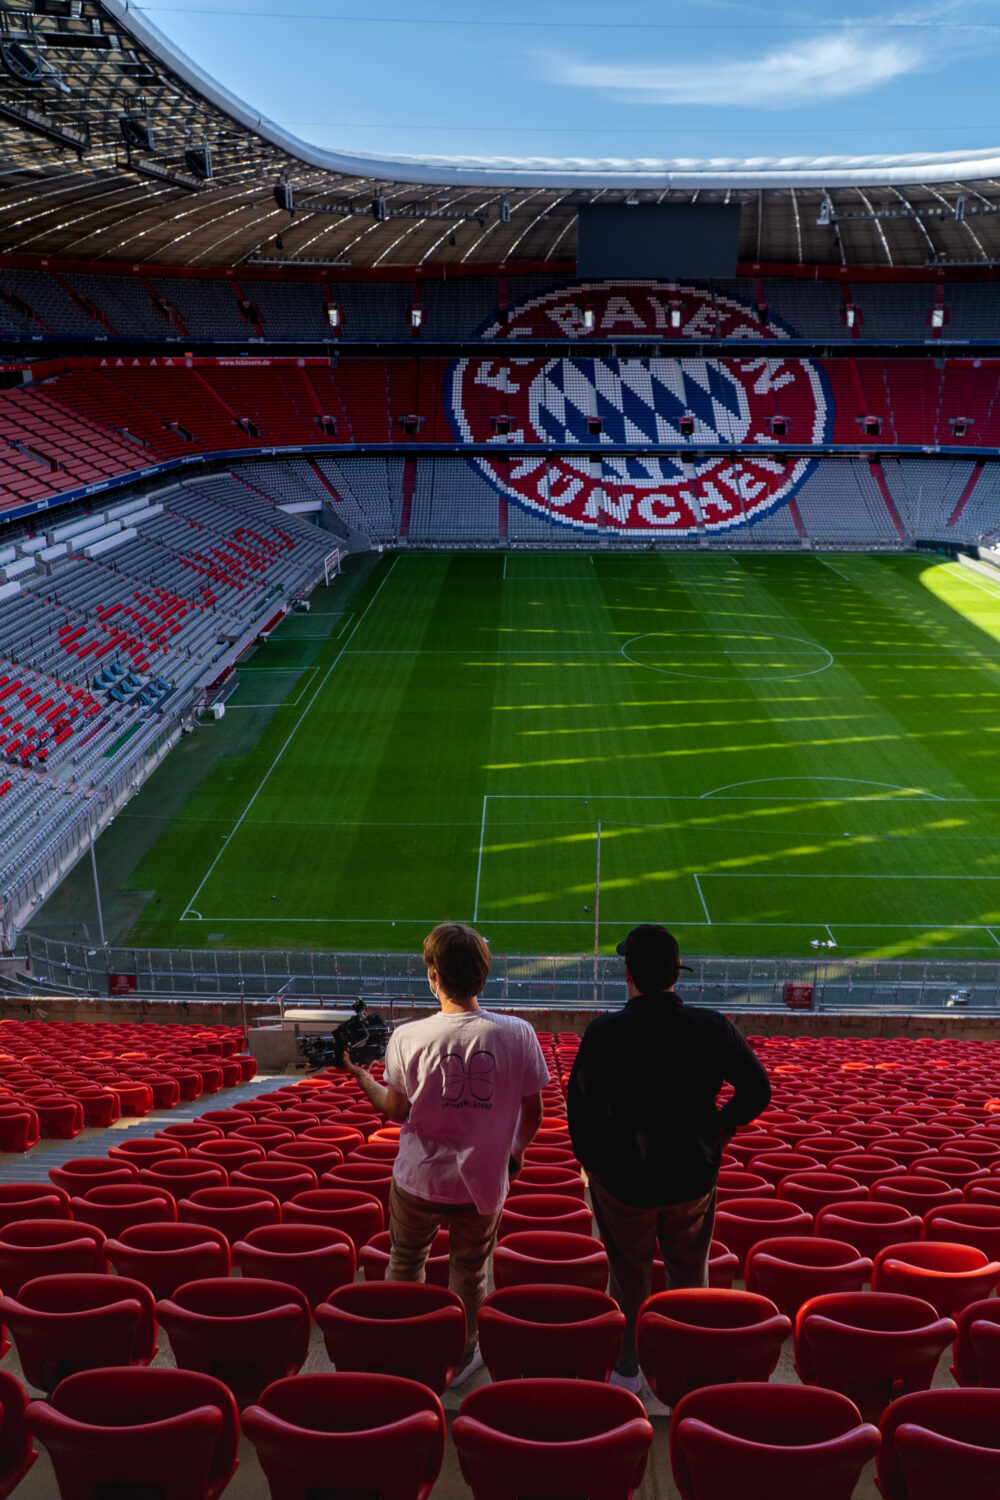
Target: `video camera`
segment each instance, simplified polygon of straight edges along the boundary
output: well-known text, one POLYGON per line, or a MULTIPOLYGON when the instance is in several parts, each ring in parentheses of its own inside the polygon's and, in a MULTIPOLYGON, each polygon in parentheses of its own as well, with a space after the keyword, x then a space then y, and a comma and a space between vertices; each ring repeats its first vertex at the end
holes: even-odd
POLYGON ((335 1028, 332 1033, 302 1035, 297 1044, 311 1067, 344 1067, 345 1056, 356 1065, 365 1066, 384 1057, 392 1027, 379 1012, 368 1012, 364 998, 359 998, 354 1004, 355 1015, 335 1028))

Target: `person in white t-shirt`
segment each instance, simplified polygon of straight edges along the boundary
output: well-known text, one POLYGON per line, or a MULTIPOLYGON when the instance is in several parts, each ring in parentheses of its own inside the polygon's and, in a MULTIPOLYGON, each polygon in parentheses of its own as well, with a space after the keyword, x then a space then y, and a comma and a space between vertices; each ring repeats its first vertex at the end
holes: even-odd
POLYGON ((424 941, 423 952, 430 988, 441 1006, 438 1014, 400 1026, 388 1041, 382 1085, 360 1066, 344 1061, 375 1107, 402 1127, 390 1195, 391 1252, 387 1280, 423 1281, 427 1256, 439 1228, 449 1229, 449 1286, 462 1298, 467 1316, 466 1366, 456 1381, 478 1368, 476 1314, 486 1294, 488 1260, 494 1245, 511 1172, 520 1168, 525 1150, 543 1119, 541 1089, 549 1082, 548 1069, 533 1029, 522 1019, 481 1010, 477 1001, 490 969, 490 950, 479 933, 458 923, 439 924, 424 941))

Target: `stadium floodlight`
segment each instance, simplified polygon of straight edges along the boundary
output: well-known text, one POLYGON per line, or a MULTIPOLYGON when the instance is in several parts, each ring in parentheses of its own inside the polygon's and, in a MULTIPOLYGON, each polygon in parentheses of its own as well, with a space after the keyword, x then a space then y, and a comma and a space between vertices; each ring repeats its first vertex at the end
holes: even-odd
POLYGON ((204 184, 202 178, 186 174, 168 163, 164 163, 151 158, 141 158, 129 152, 127 162, 128 169, 138 174, 163 183, 189 191, 199 192, 204 184))
POLYGON ((44 137, 58 144, 74 150, 81 156, 90 146, 89 132, 85 126, 69 125, 45 115, 32 107, 8 99, 0 101, 0 119, 10 122, 24 130, 44 137))
POLYGON ((966 201, 964 195, 959 195, 955 201, 954 212, 955 221, 959 223, 963 222, 965 217, 966 201))
POLYGON ((45 68, 39 55, 17 41, 8 40, 0 44, 0 61, 5 69, 17 82, 34 87, 40 86, 44 82, 45 68))
POLYGON ((816 222, 819 227, 829 226, 834 221, 833 208, 831 201, 828 197, 824 196, 820 208, 819 215, 816 222))
POLYGON ((211 149, 207 142, 199 146, 192 146, 185 149, 184 154, 185 163, 192 176, 202 181, 210 181, 213 177, 213 167, 211 149))
POLYGON ((502 199, 499 208, 499 218, 500 222, 506 224, 510 222, 511 218, 511 209, 510 204, 506 199, 502 199))
POLYGON ((152 152, 154 145, 152 126, 147 111, 141 115, 125 112, 119 116, 119 127, 128 148, 152 152))

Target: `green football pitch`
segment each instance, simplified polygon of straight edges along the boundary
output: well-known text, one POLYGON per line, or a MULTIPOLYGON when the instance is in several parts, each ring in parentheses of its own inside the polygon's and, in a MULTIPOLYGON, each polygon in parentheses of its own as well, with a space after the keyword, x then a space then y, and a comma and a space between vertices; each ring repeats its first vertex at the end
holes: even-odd
POLYGON ((382 560, 344 610, 342 582, 315 593, 311 614, 292 616, 242 670, 230 716, 278 704, 262 736, 214 764, 130 876, 131 890, 152 893, 127 940, 137 945, 413 951, 439 919, 474 921, 499 953, 593 952, 599 863, 600 950, 608 952, 631 925, 649 919, 673 926, 690 954, 806 954, 812 940, 834 941, 843 954, 1000 959, 1000 581, 927 555, 572 554, 403 554, 382 560))

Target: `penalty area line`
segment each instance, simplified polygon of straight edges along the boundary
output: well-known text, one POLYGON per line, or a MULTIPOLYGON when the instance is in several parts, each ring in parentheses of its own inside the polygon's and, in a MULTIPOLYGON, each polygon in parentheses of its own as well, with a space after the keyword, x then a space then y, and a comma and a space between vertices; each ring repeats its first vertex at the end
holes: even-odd
POLYGON ((711 926, 712 923, 700 882, 699 877, 697 873, 692 872, 698 894, 705 917, 707 925, 711 926))

